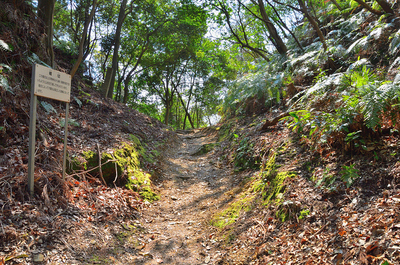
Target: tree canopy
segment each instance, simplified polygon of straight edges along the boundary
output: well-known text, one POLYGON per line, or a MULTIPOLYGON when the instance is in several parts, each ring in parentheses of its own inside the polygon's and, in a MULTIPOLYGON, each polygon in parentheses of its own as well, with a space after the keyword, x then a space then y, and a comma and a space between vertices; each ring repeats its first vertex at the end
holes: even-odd
MULTIPOLYGON (((320 43, 324 51, 317 58, 327 57, 325 70, 333 72, 341 68, 341 64, 334 51, 336 47, 331 38, 335 27, 333 23, 336 19, 345 19, 361 11, 376 16, 390 16, 394 14, 393 7, 390 1, 380 0, 372 4, 361 0, 351 1, 293 0, 289 1, 269 0, 213 0, 191 1, 151 0, 139 1, 125 0, 121 2, 115 1, 89 0, 55 1, 54 10, 49 7, 44 0, 38 3, 38 16, 42 18, 47 26, 47 35, 54 35, 44 43, 49 53, 48 63, 52 65, 52 46, 53 39, 56 48, 71 55, 74 59, 70 72, 73 76, 77 71, 96 81, 96 85, 104 96, 129 105, 178 128, 193 127, 205 125, 211 116, 221 110, 223 94, 234 94, 234 80, 253 72, 266 63, 271 65, 278 60, 287 67, 291 58, 302 56, 310 52, 310 39, 314 36, 313 44, 320 43)), ((279 98, 285 97, 285 92, 281 89, 279 98)), ((241 94, 247 94, 252 89, 242 90, 241 94)), ((280 68, 288 73, 294 69, 280 68)))

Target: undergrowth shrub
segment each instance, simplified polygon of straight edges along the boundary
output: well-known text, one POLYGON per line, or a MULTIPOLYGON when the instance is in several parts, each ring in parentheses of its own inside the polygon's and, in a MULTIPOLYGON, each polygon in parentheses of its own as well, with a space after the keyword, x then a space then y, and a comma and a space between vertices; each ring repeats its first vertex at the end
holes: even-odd
POLYGON ((228 90, 228 93, 225 97, 222 107, 222 113, 228 117, 232 116, 251 115, 255 113, 259 114, 264 112, 269 108, 280 103, 282 99, 285 95, 285 91, 283 90, 285 77, 285 72, 278 72, 280 68, 279 65, 282 65, 284 61, 284 57, 276 57, 274 61, 267 64, 259 64, 258 69, 253 72, 249 73, 231 84, 228 90), (276 65, 276 69, 272 70, 273 69, 276 65))
POLYGON ((291 112, 287 118, 289 127, 301 134, 305 142, 318 149, 325 147, 334 148, 340 148, 344 151, 357 151, 361 149, 368 150, 366 142, 376 140, 381 134, 383 128, 397 128, 399 117, 399 102, 400 89, 399 85, 390 81, 381 80, 374 72, 364 65, 347 72, 332 75, 327 77, 323 77, 313 86, 306 90, 301 98, 295 104, 299 110, 291 112))

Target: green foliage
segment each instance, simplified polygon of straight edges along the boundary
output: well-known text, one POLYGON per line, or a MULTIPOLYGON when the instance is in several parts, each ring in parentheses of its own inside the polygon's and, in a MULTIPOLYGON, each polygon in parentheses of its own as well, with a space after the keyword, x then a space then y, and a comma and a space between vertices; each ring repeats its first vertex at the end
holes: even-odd
POLYGON ((27 60, 29 63, 33 65, 34 64, 40 64, 49 68, 53 68, 41 60, 37 54, 34 53, 33 52, 31 56, 28 56, 27 60))
POLYGON ((49 103, 45 101, 40 101, 40 105, 44 108, 47 114, 49 114, 53 112, 53 113, 57 114, 57 112, 55 108, 49 103))
POLYGON ((243 170, 249 168, 254 168, 256 165, 258 161, 257 160, 255 156, 254 158, 254 152, 253 148, 254 144, 251 142, 249 137, 243 137, 245 138, 241 139, 237 146, 235 150, 234 157, 233 161, 235 166, 239 170, 243 170))
POLYGON ((358 176, 359 170, 355 168, 354 169, 354 164, 349 166, 344 165, 342 166, 342 170, 338 173, 341 174, 341 179, 346 185, 348 189, 352 184, 353 184, 356 179, 360 177, 359 174, 358 176))
POLYGON ((311 212, 307 209, 303 209, 305 210, 301 210, 300 213, 299 217, 297 218, 300 220, 305 219, 310 213, 311 212))
POLYGON ((331 169, 328 167, 327 167, 322 174, 321 178, 317 181, 315 185, 318 187, 322 186, 333 190, 333 189, 337 188, 333 186, 337 178, 334 174, 331 173, 331 169))
POLYGON ((11 51, 11 49, 8 44, 4 42, 4 41, 0 39, 0 50, 7 51, 11 51))
POLYGON ((390 39, 389 51, 391 55, 396 55, 400 49, 400 30, 399 30, 391 36, 390 39))
MULTIPOLYGON (((11 89, 6 76, 4 74, 7 72, 12 70, 10 66, 6 64, 2 63, 0 63, 0 86, 5 88, 8 91, 12 93, 11 89)), ((4 52, 11 51, 11 49, 7 43, 0 39, 0 51, 6 51, 4 52)))
POLYGON ((284 77, 284 73, 280 73, 273 71, 268 71, 272 66, 261 64, 256 71, 248 73, 241 78, 229 85, 228 93, 225 97, 223 104, 222 111, 227 116, 231 115, 238 116, 245 113, 245 109, 249 103, 248 100, 252 99, 260 102, 258 108, 265 108, 270 107, 278 103, 280 103, 284 95, 282 89, 285 78, 284 77))
POLYGON ((300 134, 314 147, 320 147, 325 144, 331 146, 336 143, 342 146, 348 144, 352 145, 356 148, 362 148, 366 150, 364 136, 369 135, 366 129, 373 130, 378 130, 382 127, 383 123, 389 120, 391 124, 397 124, 397 104, 400 93, 400 87, 395 83, 388 81, 380 80, 377 74, 367 66, 368 61, 363 59, 359 60, 352 64, 347 72, 334 74, 328 76, 320 75, 314 85, 305 91, 303 95, 294 105, 301 110, 291 112, 289 117, 284 118, 288 121, 288 126, 300 134))

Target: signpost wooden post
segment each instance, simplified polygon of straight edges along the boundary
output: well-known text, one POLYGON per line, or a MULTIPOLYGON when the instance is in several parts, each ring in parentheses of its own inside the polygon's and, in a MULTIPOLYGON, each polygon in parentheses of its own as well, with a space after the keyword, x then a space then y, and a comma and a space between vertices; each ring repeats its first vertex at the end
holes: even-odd
POLYGON ((66 109, 64 141, 63 164, 63 180, 65 177, 67 142, 68 125, 69 107, 71 87, 71 76, 65 73, 63 73, 41 65, 35 64, 33 67, 32 75, 30 113, 29 142, 28 174, 28 188, 31 196, 34 196, 34 168, 35 148, 36 126, 37 96, 39 96, 54 99, 60 101, 66 102, 66 109))

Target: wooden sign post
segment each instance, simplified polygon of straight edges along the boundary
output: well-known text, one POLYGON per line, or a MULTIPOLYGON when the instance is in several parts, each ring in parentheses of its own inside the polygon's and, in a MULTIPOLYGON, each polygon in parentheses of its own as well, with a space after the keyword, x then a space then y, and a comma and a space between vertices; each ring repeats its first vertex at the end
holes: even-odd
POLYGON ((71 87, 71 76, 65 73, 63 73, 41 65, 35 64, 33 67, 32 75, 30 115, 29 140, 28 174, 28 188, 31 196, 34 196, 34 168, 35 148, 36 126, 37 100, 37 96, 44 97, 66 102, 65 132, 64 139, 63 166, 63 180, 65 177, 67 142, 69 107, 71 87))

